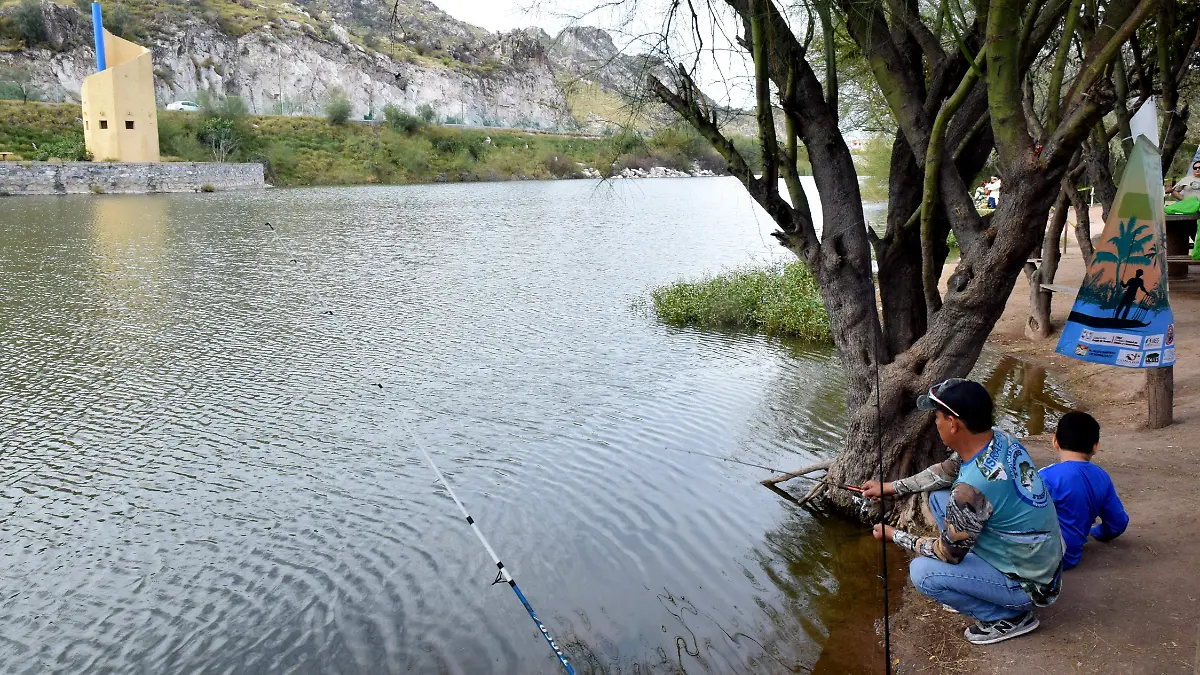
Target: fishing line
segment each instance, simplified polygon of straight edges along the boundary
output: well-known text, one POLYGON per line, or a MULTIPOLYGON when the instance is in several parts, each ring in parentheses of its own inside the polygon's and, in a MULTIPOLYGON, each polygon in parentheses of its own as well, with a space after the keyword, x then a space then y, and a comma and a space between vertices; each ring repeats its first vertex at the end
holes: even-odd
MULTIPOLYGON (((404 414, 397 414, 405 431, 433 471, 438 481, 450 496, 498 569, 498 573, 492 584, 506 583, 514 592, 567 673, 573 675, 574 671, 567 658, 546 628, 506 567, 452 488, 426 448, 412 428, 404 414)), ((292 263, 298 264, 298 259, 292 254, 276 230, 269 222, 265 224, 274 234, 276 239, 289 254, 292 263)), ((298 266, 304 279, 317 298, 321 297, 310 277, 304 269, 298 266)), ((384 389, 382 383, 374 383, 380 394, 384 394, 384 389)), ((332 310, 325 310, 321 314, 333 316, 332 310)))
MULTIPOLYGON (((768 466, 751 463, 733 459, 716 455, 695 451, 685 449, 684 452, 697 455, 703 456, 728 462, 762 469, 783 474, 790 474, 791 472, 768 466)), ((838 488, 857 493, 863 493, 863 488, 856 486, 839 484, 835 482, 820 478, 803 475, 795 475, 794 477, 825 484, 838 488)))
MULTIPOLYGON (((886 499, 882 492, 885 478, 884 463, 884 452, 882 436, 880 388, 880 342, 882 325, 875 335, 875 361, 874 365, 875 385, 876 428, 878 454, 878 465, 880 492, 880 513, 881 535, 886 535, 887 522, 886 513, 886 499)), ((883 613, 885 660, 885 674, 891 675, 892 669, 890 638, 889 590, 887 555, 887 536, 881 536, 881 576, 883 588, 883 613)))

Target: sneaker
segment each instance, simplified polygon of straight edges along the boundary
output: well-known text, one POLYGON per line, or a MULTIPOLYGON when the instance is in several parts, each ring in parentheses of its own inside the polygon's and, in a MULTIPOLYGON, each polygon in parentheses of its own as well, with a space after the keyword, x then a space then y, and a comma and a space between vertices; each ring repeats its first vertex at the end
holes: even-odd
POLYGON ((1039 622, 1034 613, 1031 611, 1019 617, 988 622, 978 621, 963 633, 968 641, 976 645, 985 645, 999 642, 1031 632, 1038 627, 1039 622))
POLYGON ((956 614, 961 613, 957 609, 947 604, 943 603, 941 606, 942 610, 946 612, 956 614))

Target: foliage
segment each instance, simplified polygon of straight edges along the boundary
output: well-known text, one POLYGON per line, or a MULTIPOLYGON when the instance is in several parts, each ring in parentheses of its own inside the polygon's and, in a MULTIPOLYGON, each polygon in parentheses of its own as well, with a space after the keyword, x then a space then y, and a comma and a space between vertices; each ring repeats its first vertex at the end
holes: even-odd
POLYGON ((428 104, 423 104, 417 107, 417 115, 427 124, 434 123, 436 116, 436 114, 433 108, 428 104))
POLYGON ((411 134, 419 130, 425 125, 425 121, 421 117, 411 114, 392 104, 389 104, 384 107, 384 113, 387 124, 393 130, 411 134))
POLYGON ((680 281, 655 289, 651 294, 655 311, 659 319, 671 324, 707 327, 739 327, 760 329, 769 334, 799 338, 807 341, 824 342, 831 340, 829 320, 813 275, 801 262, 795 261, 759 267, 745 267, 696 281, 680 281))
POLYGON ((21 0, 14 13, 14 20, 20 36, 25 41, 26 45, 34 45, 43 42, 47 39, 47 33, 44 16, 39 0, 21 0))
POLYGON ((86 148, 82 135, 69 135, 51 142, 39 145, 34 156, 35 161, 47 161, 51 159, 57 159, 65 161, 89 161, 93 158, 86 148))
MULTIPOLYGON (((225 162, 261 162, 270 183, 279 186, 377 183, 394 184, 468 180, 544 179, 583 176, 583 168, 610 174, 616 154, 612 138, 590 138, 496 130, 482 130, 426 126, 409 133, 394 130, 388 125, 333 124, 317 117, 244 116, 241 104, 217 97, 200 113, 159 110, 158 119, 160 150, 165 160, 212 161, 223 154, 225 162)), ((0 149, 30 157, 35 142, 39 147, 64 135, 81 134, 79 106, 0 101, 0 119, 10 123, 0 124, 0 149)), ((664 160, 664 150, 649 150, 629 158, 650 167, 664 160)), ((666 160, 689 164, 702 159, 673 154, 666 160)))
POLYGON ((234 123, 227 119, 215 118, 206 119, 197 136, 211 151, 213 160, 217 162, 225 162, 241 145, 241 140, 234 123))
POLYGON ((32 100, 38 100, 41 91, 33 84, 32 74, 27 66, 12 66, 10 67, 0 67, 0 99, 19 100, 26 103, 32 100))
POLYGON ((876 135, 869 138, 855 158, 855 163, 860 179, 860 190, 864 201, 873 202, 882 202, 887 200, 891 158, 892 154, 892 142, 882 135, 876 135))
POLYGON ((235 96, 228 96, 208 91, 201 91, 197 96, 197 102, 200 108, 200 115, 205 118, 215 118, 225 120, 236 124, 244 121, 248 114, 248 106, 243 98, 235 96))
POLYGON ((326 116, 330 123, 337 125, 345 124, 349 119, 352 112, 352 105, 344 90, 335 87, 328 92, 324 109, 326 116))
POLYGON ((140 26, 136 18, 124 4, 117 4, 110 10, 104 10, 103 24, 106 29, 115 36, 132 39, 140 33, 140 26))

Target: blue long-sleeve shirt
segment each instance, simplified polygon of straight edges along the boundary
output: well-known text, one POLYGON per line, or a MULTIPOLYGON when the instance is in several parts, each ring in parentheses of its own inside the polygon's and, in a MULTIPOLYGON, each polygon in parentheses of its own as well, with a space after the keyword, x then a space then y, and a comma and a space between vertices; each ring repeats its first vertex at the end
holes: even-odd
POLYGON ((1068 569, 1077 565, 1081 559, 1083 546, 1089 535, 1100 541, 1109 541, 1124 533, 1129 520, 1109 475, 1100 467, 1084 461, 1066 461, 1042 468, 1040 472, 1055 504, 1063 537, 1065 541, 1064 568, 1068 569), (1098 517, 1101 522, 1093 526, 1098 517))

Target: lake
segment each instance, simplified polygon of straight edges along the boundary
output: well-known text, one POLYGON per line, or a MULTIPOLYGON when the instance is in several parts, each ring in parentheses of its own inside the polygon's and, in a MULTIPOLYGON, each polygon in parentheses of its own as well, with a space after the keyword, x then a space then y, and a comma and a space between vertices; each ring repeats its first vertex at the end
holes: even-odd
MULTIPOLYGON (((560 667, 512 592, 493 582, 497 570, 417 450, 418 439, 432 454, 541 617, 581 673, 871 672, 882 664, 870 644, 880 608, 876 544, 864 528, 821 521, 756 484, 767 472, 691 454, 697 451, 787 470, 828 456, 840 446, 845 422, 842 376, 832 350, 740 332, 679 329, 658 324, 646 302, 649 289, 669 281, 789 256, 770 236, 769 220, 732 178, 303 189, 190 195, 32 197, 0 199, 0 541, 0 673, 555 673, 560 667)), ((1049 415, 1035 400, 1069 406, 1061 389, 1021 394, 1037 374, 1012 365, 990 371, 1013 404, 1003 420, 1016 428, 1049 415)), ((882 205, 867 206, 872 220, 882 221, 882 205)))

